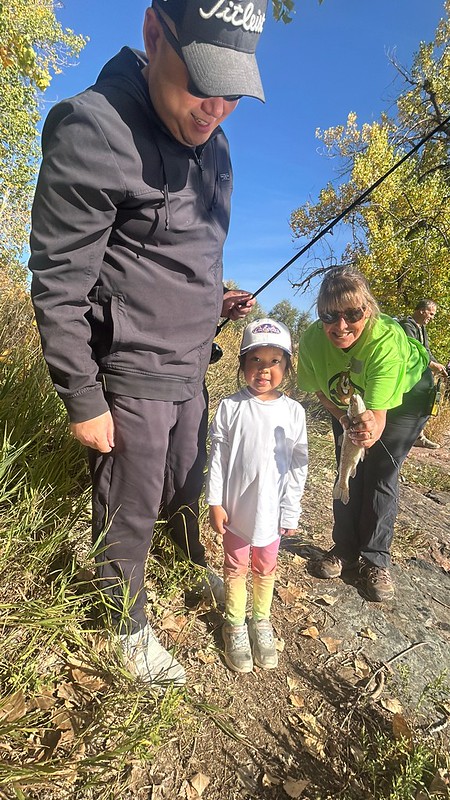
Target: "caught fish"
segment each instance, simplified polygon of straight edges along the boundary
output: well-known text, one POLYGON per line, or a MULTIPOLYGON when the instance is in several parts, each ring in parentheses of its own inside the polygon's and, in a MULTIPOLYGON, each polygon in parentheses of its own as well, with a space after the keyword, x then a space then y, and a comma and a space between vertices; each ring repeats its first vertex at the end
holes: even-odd
MULTIPOLYGON (((350 438, 348 430, 344 430, 340 457, 338 478, 333 490, 333 499, 341 500, 346 505, 349 501, 349 479, 355 476, 358 463, 364 459, 365 448, 354 444, 350 438)), ((366 410, 364 402, 362 398, 359 394, 353 394, 350 399, 349 407, 347 412, 350 422, 357 416, 366 410)))

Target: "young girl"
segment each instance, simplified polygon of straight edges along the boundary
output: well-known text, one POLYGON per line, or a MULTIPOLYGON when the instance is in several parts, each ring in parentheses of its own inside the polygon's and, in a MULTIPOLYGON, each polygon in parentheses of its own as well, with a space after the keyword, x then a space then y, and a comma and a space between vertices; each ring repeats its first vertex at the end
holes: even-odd
POLYGON ((221 400, 211 428, 211 451, 206 496, 210 509, 210 521, 214 531, 224 536, 225 622, 222 630, 227 666, 238 672, 250 672, 255 664, 264 669, 276 668, 278 662, 270 616, 280 535, 292 535, 297 527, 307 468, 307 443, 304 408, 278 390, 286 372, 291 369, 292 348, 290 335, 286 326, 272 319, 261 319, 252 322, 245 328, 240 350, 240 369, 248 386, 221 400), (245 623, 247 598, 246 579, 250 558, 253 577, 253 611, 249 626, 245 623))

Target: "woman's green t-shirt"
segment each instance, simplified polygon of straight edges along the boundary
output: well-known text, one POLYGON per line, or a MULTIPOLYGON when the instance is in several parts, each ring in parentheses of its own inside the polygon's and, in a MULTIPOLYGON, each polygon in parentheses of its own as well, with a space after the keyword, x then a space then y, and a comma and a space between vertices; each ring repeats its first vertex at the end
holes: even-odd
POLYGON ((400 405, 403 397, 420 379, 429 362, 429 357, 425 349, 417 340, 407 337, 400 325, 389 316, 382 314, 374 319, 369 319, 363 332, 352 347, 347 350, 340 349, 333 345, 324 333, 322 322, 318 321, 309 326, 300 339, 298 361, 298 384, 301 389, 308 392, 322 392, 337 405, 344 408, 348 405, 350 394, 355 390, 363 396, 366 407, 373 410, 394 408, 400 405))

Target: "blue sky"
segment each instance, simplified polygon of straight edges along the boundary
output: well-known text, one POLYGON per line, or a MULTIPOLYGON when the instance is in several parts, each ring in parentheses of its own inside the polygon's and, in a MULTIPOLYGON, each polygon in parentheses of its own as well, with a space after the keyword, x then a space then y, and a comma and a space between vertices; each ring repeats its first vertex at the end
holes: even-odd
MULTIPOLYGON (((234 173, 234 190, 231 226, 224 257, 224 278, 234 280, 243 288, 254 291, 294 255, 299 246, 292 238, 289 222, 290 213, 309 199, 314 200, 325 183, 338 179, 338 163, 320 155, 320 143, 314 131, 345 123, 348 112, 356 112, 360 124, 378 119, 381 112, 391 110, 402 87, 387 55, 392 52, 400 64, 408 68, 421 41, 432 41, 438 20, 444 15, 443 0, 322 0, 296 0, 296 14, 291 25, 275 23, 270 14, 258 48, 258 59, 266 96, 266 104, 245 97, 224 125, 230 142, 234 173)), ((80 91, 94 81, 104 62, 126 44, 133 47, 142 47, 141 27, 147 2, 143 0, 66 0, 56 14, 62 25, 91 38, 75 66, 65 67, 63 74, 55 76, 44 97, 44 114, 52 103, 80 91)), ((257 298, 267 312, 283 298, 302 309, 310 309, 314 300, 314 294, 302 296, 295 293, 289 281, 298 279, 298 268, 295 264, 257 298)), ((339 234, 330 243, 339 250, 339 234)), ((307 254, 296 263, 304 264, 307 254)))

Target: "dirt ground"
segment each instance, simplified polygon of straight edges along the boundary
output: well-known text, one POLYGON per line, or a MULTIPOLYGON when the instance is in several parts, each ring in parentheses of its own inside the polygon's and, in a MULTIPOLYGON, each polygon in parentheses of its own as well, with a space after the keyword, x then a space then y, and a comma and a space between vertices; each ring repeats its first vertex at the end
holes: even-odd
MULTIPOLYGON (((356 574, 344 580, 323 581, 310 575, 307 560, 330 546, 332 470, 315 469, 312 463, 304 499, 301 525, 295 538, 286 540, 281 551, 272 619, 279 646, 279 667, 271 672, 255 668, 251 674, 237 675, 226 668, 221 655, 221 614, 216 610, 201 606, 187 613, 181 599, 176 613, 172 605, 162 626, 167 645, 177 641, 179 658, 187 668, 186 710, 171 741, 157 756, 150 773, 136 774, 134 798, 232 800, 301 798, 305 800, 369 797, 359 786, 357 765, 363 727, 395 732, 396 726, 411 726, 429 736, 446 737, 450 716, 448 680, 445 671, 450 661, 450 532, 448 527, 450 497, 433 486, 403 482, 393 557, 396 598, 386 605, 367 602, 356 574)), ((426 464, 448 473, 450 454, 450 434, 439 451, 412 449, 407 466, 426 464)), ((210 538, 210 561, 218 570, 221 566, 221 546, 210 538)))

